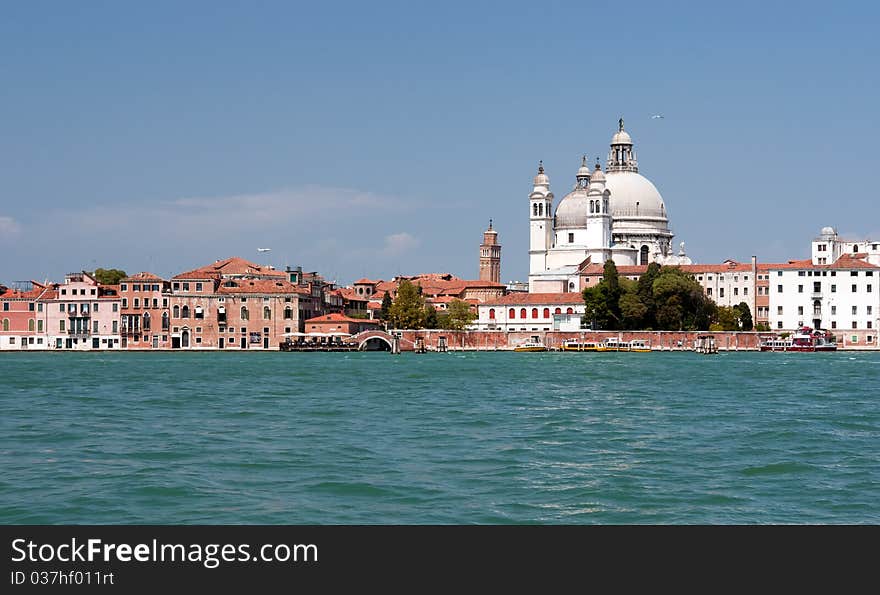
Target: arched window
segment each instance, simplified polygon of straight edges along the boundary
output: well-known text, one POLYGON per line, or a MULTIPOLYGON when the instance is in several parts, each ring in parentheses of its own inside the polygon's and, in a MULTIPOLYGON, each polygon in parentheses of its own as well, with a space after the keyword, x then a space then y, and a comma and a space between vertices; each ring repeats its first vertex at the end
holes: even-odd
POLYGON ((266 320, 270 320, 271 318, 271 311, 269 307, 270 306, 264 306, 263 311, 263 319, 266 320))
POLYGON ((3 319, 2 327, 3 331, 8 332, 9 330, 9 319, 7 319, 9 318, 3 319))
POLYGON ((538 205, 537 203, 533 203, 533 215, 536 216, 538 215, 538 205))
POLYGON ((538 212, 539 216, 543 216, 544 212, 543 207, 543 203, 539 203, 538 212))
POLYGON ((595 212, 594 208, 594 204, 595 204, 593 200, 590 200, 589 205, 590 212, 591 214, 595 212))
POLYGON ((292 310, 290 306, 286 306, 284 312, 284 319, 292 319, 292 310))
POLYGON ((853 245, 853 253, 857 253, 859 250, 859 246, 857 245, 853 245))
POLYGON ((556 314, 561 314, 561 308, 559 308, 557 307, 554 312, 556 314))
POLYGON ((516 315, 515 310, 514 308, 510 308, 508 314, 508 318, 510 319, 514 319, 516 315))
POLYGON ((244 321, 249 320, 249 314, 248 309, 244 306, 242 306, 240 310, 240 319, 244 321))
POLYGON ((181 313, 181 317, 185 319, 190 317, 190 310, 188 305, 184 305, 182 308, 181 313))
POLYGON ((495 309, 493 308, 489 310, 489 319, 495 320, 495 309))
POLYGON ((648 260, 649 248, 647 245, 643 245, 640 251, 640 260, 639 265, 648 265, 648 260))
POLYGON ((520 317, 521 319, 525 319, 527 315, 526 313, 526 309, 524 308, 523 307, 520 311, 520 317))
POLYGON ((35 328, 35 321, 34 319, 30 319, 28 322, 28 331, 30 332, 34 332, 35 328))
POLYGON ((574 313, 572 308, 568 307, 566 311, 566 314, 572 314, 574 313))
POLYGON ((149 313, 145 312, 143 316, 143 330, 150 330, 151 326, 150 327, 151 318, 149 313))
POLYGON ((162 330, 166 330, 166 332, 169 328, 169 319, 168 312, 163 312, 162 317, 162 330))
POLYGON ((180 308, 178 305, 174 305, 176 306, 173 306, 173 316, 176 320, 176 318, 180 318, 180 308))
POLYGON ((548 308, 544 308, 543 311, 543 318, 549 318, 550 316, 550 309, 548 308))
POLYGON ((531 317, 534 318, 538 318, 538 310, 537 308, 533 308, 531 312, 531 317))

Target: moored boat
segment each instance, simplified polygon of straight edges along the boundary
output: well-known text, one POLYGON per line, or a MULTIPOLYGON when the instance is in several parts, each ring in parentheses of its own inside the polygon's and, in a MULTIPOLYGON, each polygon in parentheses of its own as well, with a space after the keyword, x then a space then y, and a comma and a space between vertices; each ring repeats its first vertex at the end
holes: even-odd
POLYGON ((519 345, 515 346, 513 351, 518 352, 539 352, 548 351, 548 349, 539 338, 538 336, 532 336, 531 339, 519 345))
POLYGON ((528 341, 516 346, 513 351, 518 352, 542 352, 548 350, 546 346, 541 342, 536 342, 528 341))
POLYGON ((775 336, 765 339, 760 345, 760 351, 826 352, 838 350, 836 342, 832 341, 826 332, 821 330, 815 330, 809 327, 802 327, 790 336, 784 338, 775 336))
POLYGON ((575 340, 564 341, 562 348, 563 351, 592 352, 598 351, 598 344, 594 342, 582 342, 575 340))

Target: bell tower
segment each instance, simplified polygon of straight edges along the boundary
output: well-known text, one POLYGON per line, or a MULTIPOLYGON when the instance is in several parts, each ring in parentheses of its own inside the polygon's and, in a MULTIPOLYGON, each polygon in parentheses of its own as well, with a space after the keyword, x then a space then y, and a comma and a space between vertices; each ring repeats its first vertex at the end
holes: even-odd
POLYGON ((490 218, 488 228, 484 233, 483 242, 480 246, 479 273, 479 279, 482 281, 488 281, 496 283, 500 283, 501 252, 501 246, 498 242, 498 233, 493 228, 493 223, 490 218))
POLYGON ((550 179, 544 172, 543 162, 539 162, 538 172, 533 181, 533 189, 529 196, 530 238, 530 248, 529 253, 530 259, 530 274, 546 271, 546 263, 547 251, 552 247, 553 227, 552 207, 553 195, 550 191, 550 179))

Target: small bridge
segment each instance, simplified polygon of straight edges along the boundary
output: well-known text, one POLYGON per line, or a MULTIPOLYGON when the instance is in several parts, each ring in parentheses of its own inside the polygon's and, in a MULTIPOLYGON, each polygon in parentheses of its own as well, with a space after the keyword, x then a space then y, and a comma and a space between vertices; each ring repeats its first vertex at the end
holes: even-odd
MULTIPOLYGON (((351 337, 350 341, 358 343, 358 350, 361 351, 385 350, 390 351, 392 347, 393 336, 389 333, 379 330, 371 330, 362 332, 351 337)), ((413 351, 415 347, 413 341, 400 337, 399 341, 400 351, 413 351)))

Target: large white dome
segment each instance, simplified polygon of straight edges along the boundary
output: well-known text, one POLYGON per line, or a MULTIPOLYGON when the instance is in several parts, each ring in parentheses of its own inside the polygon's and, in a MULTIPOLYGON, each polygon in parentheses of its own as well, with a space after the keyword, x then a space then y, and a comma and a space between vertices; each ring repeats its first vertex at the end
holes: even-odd
POLYGON ((589 202, 587 190, 577 189, 568 194, 558 203, 555 214, 556 220, 556 228, 586 228, 587 224, 587 217, 589 209, 589 202))
POLYGON ((612 172, 606 174, 606 187, 611 191, 610 204, 612 217, 653 217, 667 219, 665 205, 659 192, 652 182, 638 173, 629 171, 612 172))

